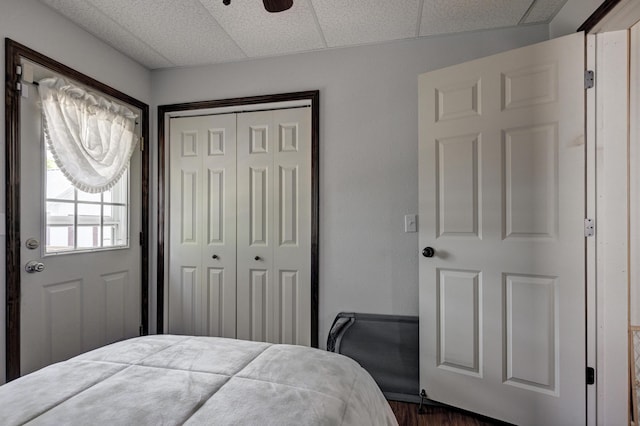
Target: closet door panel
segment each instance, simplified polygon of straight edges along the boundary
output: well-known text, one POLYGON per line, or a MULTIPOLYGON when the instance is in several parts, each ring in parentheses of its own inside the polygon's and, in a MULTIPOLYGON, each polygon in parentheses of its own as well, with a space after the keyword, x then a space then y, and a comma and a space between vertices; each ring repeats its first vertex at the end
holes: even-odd
POLYGON ((273 324, 273 287, 272 282, 274 233, 273 224, 273 184, 274 180, 273 165, 274 139, 271 111, 237 114, 237 218, 238 222, 237 235, 237 326, 238 338, 276 343, 273 324))
POLYGON ((310 309, 311 299, 310 289, 311 249, 311 120, 310 108, 299 108, 273 111, 273 122, 276 150, 274 157, 275 182, 274 189, 274 228, 275 234, 274 255, 274 277, 277 281, 274 304, 274 321, 275 331, 278 342, 291 344, 310 345, 311 341, 310 309))
POLYGON ((170 179, 169 314, 169 329, 170 333, 232 337, 236 337, 236 252, 235 248, 236 232, 236 201, 235 197, 236 177, 236 121, 234 113, 208 116, 172 118, 170 122, 170 179))
POLYGON ((169 284, 169 323, 168 332, 176 334, 197 334, 200 330, 198 317, 201 313, 198 294, 200 287, 200 277, 202 266, 200 261, 201 233, 199 227, 201 220, 199 196, 201 183, 201 135, 196 122, 180 122, 176 127, 172 121, 171 125, 170 162, 170 221, 174 225, 170 227, 169 236, 171 244, 170 249, 169 284))
POLYGON ((204 327, 206 335, 236 338, 236 161, 236 120, 235 113, 209 116, 202 131, 206 131, 206 154, 203 159, 203 166, 206 177, 203 204, 204 227, 206 238, 202 252, 202 261, 206 283, 202 300, 205 305, 204 327))

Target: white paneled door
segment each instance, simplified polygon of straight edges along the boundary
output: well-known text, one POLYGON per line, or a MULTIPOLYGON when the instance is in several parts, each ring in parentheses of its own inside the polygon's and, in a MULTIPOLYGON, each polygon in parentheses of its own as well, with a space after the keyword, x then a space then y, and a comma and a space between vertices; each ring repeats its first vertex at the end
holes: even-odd
POLYGON ((305 345, 311 345, 311 285, 311 119, 310 107, 238 114, 238 337, 243 339, 305 345))
POLYGON ((41 109, 36 87, 26 83, 30 90, 21 97, 21 177, 20 194, 21 260, 20 357, 21 375, 26 374, 47 365, 112 342, 139 335, 141 323, 141 249, 138 236, 141 229, 141 154, 137 149, 131 160, 129 171, 115 187, 102 194, 89 194, 76 191, 64 178, 45 148, 42 132, 41 109), (27 273, 27 263, 41 266, 27 273))
POLYGON ((584 230, 585 189, 584 100, 584 35, 577 34, 420 75, 419 82, 419 175, 420 243, 419 290, 420 322, 420 381, 429 398, 512 423, 525 425, 558 424, 585 424, 585 253, 584 230))
POLYGON ((250 340, 309 345, 311 341, 311 117, 309 107, 240 113, 172 118, 170 122, 170 169, 169 332, 242 338, 250 340))
POLYGON ((234 113, 208 116, 172 118, 170 124, 170 195, 169 304, 169 332, 179 334, 204 335, 235 338, 236 334, 236 205, 236 118, 234 113))

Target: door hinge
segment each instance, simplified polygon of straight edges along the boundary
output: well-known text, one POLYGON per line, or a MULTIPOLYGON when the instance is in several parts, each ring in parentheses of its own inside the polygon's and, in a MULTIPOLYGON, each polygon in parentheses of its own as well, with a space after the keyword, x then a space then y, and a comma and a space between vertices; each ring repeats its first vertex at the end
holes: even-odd
POLYGON ((594 82, 595 74, 593 70, 585 70, 584 77, 584 85, 585 89, 589 89, 593 88, 595 83, 594 82))
POLYGON ((144 236, 142 230, 139 234, 139 242, 140 246, 144 246, 143 245, 144 236))
POLYGON ((144 151, 144 137, 141 137, 140 140, 140 151, 144 151))
POLYGON ((142 325, 140 325, 139 328, 139 335, 142 336, 143 334, 143 332, 144 330, 142 325))
POLYGON ((20 82, 16 82, 16 89, 19 93, 20 92, 22 91, 22 84, 20 82))
POLYGON ((595 369, 592 367, 587 367, 586 370, 586 383, 587 385, 591 385, 595 384, 595 369))
POLYGON ((21 65, 17 65, 16 68, 16 75, 22 75, 22 67, 21 65))
POLYGON ((595 222, 594 220, 589 218, 585 218, 584 221, 584 236, 587 237, 593 237, 595 234, 595 222))

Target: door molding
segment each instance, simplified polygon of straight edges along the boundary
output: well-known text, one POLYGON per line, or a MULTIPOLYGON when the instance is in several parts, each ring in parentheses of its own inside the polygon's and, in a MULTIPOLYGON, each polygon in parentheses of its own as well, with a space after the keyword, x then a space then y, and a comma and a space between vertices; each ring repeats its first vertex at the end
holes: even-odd
POLYGON ((168 114, 181 112, 244 106, 303 100, 310 101, 312 121, 311 128, 311 191, 311 335, 311 347, 318 347, 319 289, 319 184, 319 90, 311 91, 297 92, 203 101, 165 105, 158 106, 157 114, 158 120, 158 179, 157 256, 157 333, 164 333, 165 283, 165 226, 166 166, 167 138, 165 125, 168 114))
MULTIPOLYGON (((148 105, 107 85, 8 38, 5 38, 5 69, 6 73, 5 96, 5 141, 6 211, 6 380, 10 381, 20 376, 20 301, 21 288, 20 277, 21 271, 20 246, 20 93, 17 87, 20 77, 15 71, 22 58, 38 64, 88 87, 140 109, 142 113, 141 131, 143 139, 148 140, 149 130, 149 109, 148 105)), ((141 318, 142 334, 148 334, 148 288, 149 256, 148 252, 149 226, 149 151, 144 149, 141 154, 142 177, 141 190, 142 212, 141 265, 141 318)))

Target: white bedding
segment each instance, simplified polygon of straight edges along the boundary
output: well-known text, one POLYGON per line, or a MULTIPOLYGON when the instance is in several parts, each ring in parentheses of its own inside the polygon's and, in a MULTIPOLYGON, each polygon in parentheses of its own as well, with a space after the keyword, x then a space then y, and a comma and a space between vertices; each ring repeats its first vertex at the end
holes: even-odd
POLYGON ((135 338, 103 347, 63 362, 49 366, 0 387, 0 425, 32 424, 37 425, 97 425, 151 425, 200 424, 223 425, 398 425, 388 404, 371 376, 354 361, 344 356, 316 349, 289 345, 278 345, 221 338, 159 335, 135 338))

